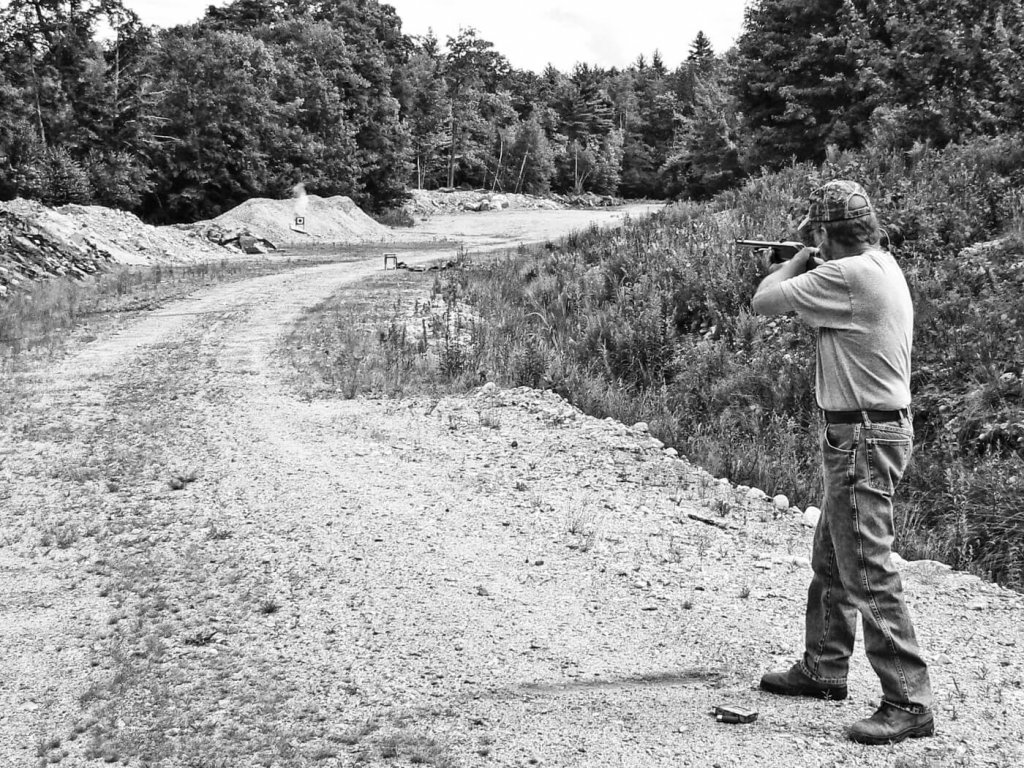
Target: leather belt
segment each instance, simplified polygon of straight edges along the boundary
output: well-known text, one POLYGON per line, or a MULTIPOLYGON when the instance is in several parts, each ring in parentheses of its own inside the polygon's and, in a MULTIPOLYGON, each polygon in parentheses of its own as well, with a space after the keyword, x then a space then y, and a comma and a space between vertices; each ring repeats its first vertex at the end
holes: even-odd
POLYGON ((896 410, 877 410, 823 411, 824 417, 827 423, 836 424, 845 424, 862 422, 865 416, 872 422, 884 422, 899 421, 904 418, 909 418, 909 412, 906 408, 896 410))

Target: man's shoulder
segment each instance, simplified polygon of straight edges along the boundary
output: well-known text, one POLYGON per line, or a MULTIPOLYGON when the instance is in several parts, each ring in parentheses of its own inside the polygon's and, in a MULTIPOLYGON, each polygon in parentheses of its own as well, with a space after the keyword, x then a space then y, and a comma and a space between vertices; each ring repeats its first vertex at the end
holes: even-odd
POLYGON ((872 248, 847 259, 843 259, 840 263, 845 262, 852 266, 863 268, 870 268, 873 266, 887 268, 893 267, 900 268, 892 254, 888 251, 881 248, 872 248))
POLYGON ((872 249, 863 253, 833 262, 848 278, 853 279, 885 277, 903 276, 902 269, 890 252, 880 249, 872 249))

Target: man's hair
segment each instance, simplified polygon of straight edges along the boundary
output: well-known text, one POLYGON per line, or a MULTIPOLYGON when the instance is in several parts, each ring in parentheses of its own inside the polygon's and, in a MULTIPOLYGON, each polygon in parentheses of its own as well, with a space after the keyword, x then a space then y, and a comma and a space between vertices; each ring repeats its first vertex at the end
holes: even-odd
POLYGON ((881 241, 881 235, 877 216, 873 213, 855 218, 826 222, 820 222, 816 225, 823 227, 826 231, 830 240, 845 246, 852 246, 861 244, 876 245, 881 241))

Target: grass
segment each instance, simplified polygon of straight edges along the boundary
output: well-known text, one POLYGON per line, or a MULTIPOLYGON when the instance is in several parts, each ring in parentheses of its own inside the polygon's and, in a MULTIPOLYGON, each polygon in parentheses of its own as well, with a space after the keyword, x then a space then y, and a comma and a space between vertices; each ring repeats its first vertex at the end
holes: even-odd
MULTIPOLYGON (((444 293, 448 284, 430 273, 390 271, 362 283, 358 288, 344 291, 308 310, 285 342, 285 353, 296 372, 293 385, 305 397, 394 397, 423 392, 434 394, 463 391, 480 382, 480 372, 469 364, 478 326, 466 307, 444 293)), ((482 423, 491 428, 500 429, 499 416, 484 409, 479 414, 482 423)))
MULTIPOLYGON (((824 168, 794 168, 749 183, 705 205, 685 204, 668 216, 631 222, 619 232, 580 231, 557 246, 474 263, 463 256, 455 269, 438 275, 394 271, 311 309, 287 344, 299 391, 308 397, 383 397, 460 392, 486 380, 554 389, 594 416, 649 422, 653 434, 718 476, 788 495, 801 505, 816 503, 821 493, 812 371, 813 336, 787 318, 763 322, 745 308, 760 273, 749 254, 730 254, 726 244, 734 235, 779 231, 780 210, 794 207, 808 176, 858 175, 875 188, 900 190, 901 204, 882 213, 901 233, 900 258, 911 282, 918 314, 914 383, 918 441, 897 514, 897 546, 907 557, 936 559, 1018 587, 1024 584, 1024 520, 1016 501, 1024 492, 1024 361, 1006 352, 1024 344, 1024 309, 1017 299, 1024 195, 1010 165, 1018 150, 982 143, 941 152, 925 151, 902 164, 885 157, 837 158, 824 168), (1004 233, 1010 238, 1001 251, 956 257, 957 249, 1004 233), (989 181, 982 168, 1000 171, 989 181)), ((176 267, 118 268, 81 282, 53 278, 0 302, 0 368, 9 373, 19 356, 34 349, 58 354, 73 326, 84 341, 125 313, 145 310, 206 284, 291 268, 303 260, 356 257, 337 247, 309 247, 293 254, 294 262, 230 261, 176 267)), ((47 545, 63 546, 72 530, 47 531, 47 545)), ((498 414, 480 410, 480 424, 500 430, 498 414)), ((179 490, 196 478, 177 472, 167 482, 179 490)), ((120 486, 117 478, 106 479, 112 493, 120 486)))
POLYGON ((583 552, 590 552, 599 541, 603 521, 588 502, 581 506, 573 508, 567 515, 567 530, 572 540, 568 547, 583 552))
POLYGON ((52 277, 33 283, 0 299, 0 373, 6 373, 21 354, 40 349, 58 355, 64 348, 73 328, 79 341, 89 342, 99 332, 122 317, 149 310, 189 294, 203 286, 289 271, 315 263, 361 260, 388 252, 420 251, 425 245, 414 243, 380 245, 324 244, 284 248, 272 259, 235 258, 189 264, 142 266, 116 265, 84 279, 52 277))
MULTIPOLYGON (((817 445, 820 422, 814 399, 813 334, 790 318, 765 320, 750 315, 749 300, 762 272, 755 260, 730 248, 731 239, 758 231, 775 237, 808 188, 808 180, 855 175, 874 189, 899 191, 898 204, 881 199, 883 219, 903 236, 897 256, 907 274, 917 310, 913 388, 917 436, 914 462, 903 484, 897 508, 897 547, 906 557, 936 559, 1018 588, 1024 588, 1024 521, 1017 503, 1024 490, 1024 307, 1018 299, 1024 264, 1021 254, 1021 150, 1007 139, 938 151, 923 150, 913 158, 838 156, 820 168, 802 166, 760 178, 705 205, 687 204, 661 216, 633 222, 616 232, 582 231, 567 238, 559 247, 515 254, 450 271, 434 289, 454 305, 465 303, 478 315, 467 341, 452 353, 459 371, 479 370, 502 385, 552 388, 589 414, 627 422, 647 421, 654 435, 715 475, 791 497, 799 506, 819 503, 822 488, 817 445), (999 248, 963 251, 967 246, 1008 233, 999 248)), ((730 510, 713 501, 713 509, 724 517, 730 510)))
POLYGON ((170 300, 184 296, 201 286, 294 269, 297 262, 283 260, 226 259, 219 262, 203 262, 186 265, 161 265, 146 267, 120 265, 85 279, 50 278, 33 284, 0 300, 0 366, 9 367, 20 354, 44 348, 54 355, 62 350, 72 328, 77 328, 82 340, 88 341, 104 326, 119 316, 152 309, 170 300))
MULTIPOLYGON (((914 461, 901 487, 897 508, 897 547, 906 557, 934 559, 1024 589, 1024 519, 1017 503, 1024 490, 1024 307, 1018 299, 1024 264, 1020 256, 1023 175, 1015 164, 1023 152, 1008 140, 984 141, 939 152, 925 149, 910 157, 835 155, 822 167, 798 166, 750 182, 706 204, 684 204, 663 215, 631 222, 618 231, 583 230, 556 246, 473 262, 464 258, 453 268, 424 282, 412 277, 367 285, 360 297, 337 297, 315 309, 292 335, 293 358, 307 396, 402 396, 462 391, 483 380, 553 389, 590 415, 649 424, 652 434, 716 476, 789 497, 798 505, 819 504, 822 488, 818 454, 819 417, 814 396, 814 334, 791 318, 760 319, 749 312, 750 297, 763 272, 750 254, 733 250, 731 240, 753 232, 780 237, 790 211, 800 208, 809 181, 854 175, 874 190, 898 190, 897 202, 880 199, 882 219, 901 236, 897 257, 909 279, 917 314, 913 389, 917 436, 914 461), (996 251, 961 251, 968 246, 1008 233, 1009 240, 996 251)), ((723 518, 732 513, 728 501, 711 499, 711 509, 723 518)), ((497 428, 482 411, 480 423, 497 428)))
POLYGON ((257 612, 263 615, 273 615, 278 613, 281 609, 281 603, 272 598, 265 598, 258 603, 257 612))
POLYGON ((415 221, 412 215, 405 209, 400 207, 388 209, 371 215, 377 222, 386 226, 401 228, 410 228, 415 225, 415 221))
MULTIPOLYGON (((197 537, 195 521, 181 519, 171 495, 153 494, 153 486, 174 478, 190 484, 198 474, 179 469, 183 451, 202 467, 210 446, 188 442, 203 429, 203 412, 192 407, 190 397, 169 398, 180 391, 181 366, 198 365, 200 350, 186 339, 176 360, 170 361, 164 350, 154 350, 144 364, 145 379, 113 384, 106 395, 111 419, 77 423, 72 430, 65 429, 59 411, 40 427, 29 412, 31 401, 12 402, 4 421, 23 439, 46 448, 40 458, 39 504, 20 518, 11 533, 24 548, 65 548, 83 560, 83 571, 112 608, 112 619, 90 646, 79 703, 84 714, 80 724, 63 736, 60 748, 48 747, 38 759, 56 762, 67 750, 77 758, 154 765, 282 765, 332 764, 329 736, 336 725, 302 706, 312 696, 301 681, 282 676, 274 655, 251 651, 240 638, 259 648, 266 636, 293 628, 272 626, 262 617, 283 611, 281 602, 271 598, 281 586, 261 568, 246 568, 226 552, 223 542, 237 526, 231 518, 207 518, 197 537), (108 514, 115 491, 117 515, 108 514), (63 512, 73 503, 73 519, 63 512)), ((211 491, 202 483, 195 487, 197 505, 223 510, 222 499, 200 498, 211 491)))

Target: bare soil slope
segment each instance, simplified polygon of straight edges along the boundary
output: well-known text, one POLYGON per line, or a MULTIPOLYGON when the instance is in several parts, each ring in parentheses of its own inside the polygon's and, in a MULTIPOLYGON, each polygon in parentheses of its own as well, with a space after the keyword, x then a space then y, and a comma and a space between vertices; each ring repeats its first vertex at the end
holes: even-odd
POLYGON ((141 264, 188 263, 203 260, 218 260, 238 253, 215 244, 199 233, 176 227, 155 227, 145 224, 132 214, 97 206, 70 205, 52 209, 35 202, 20 199, 0 204, 0 297, 30 281, 52 276, 84 277, 115 264, 141 264))

